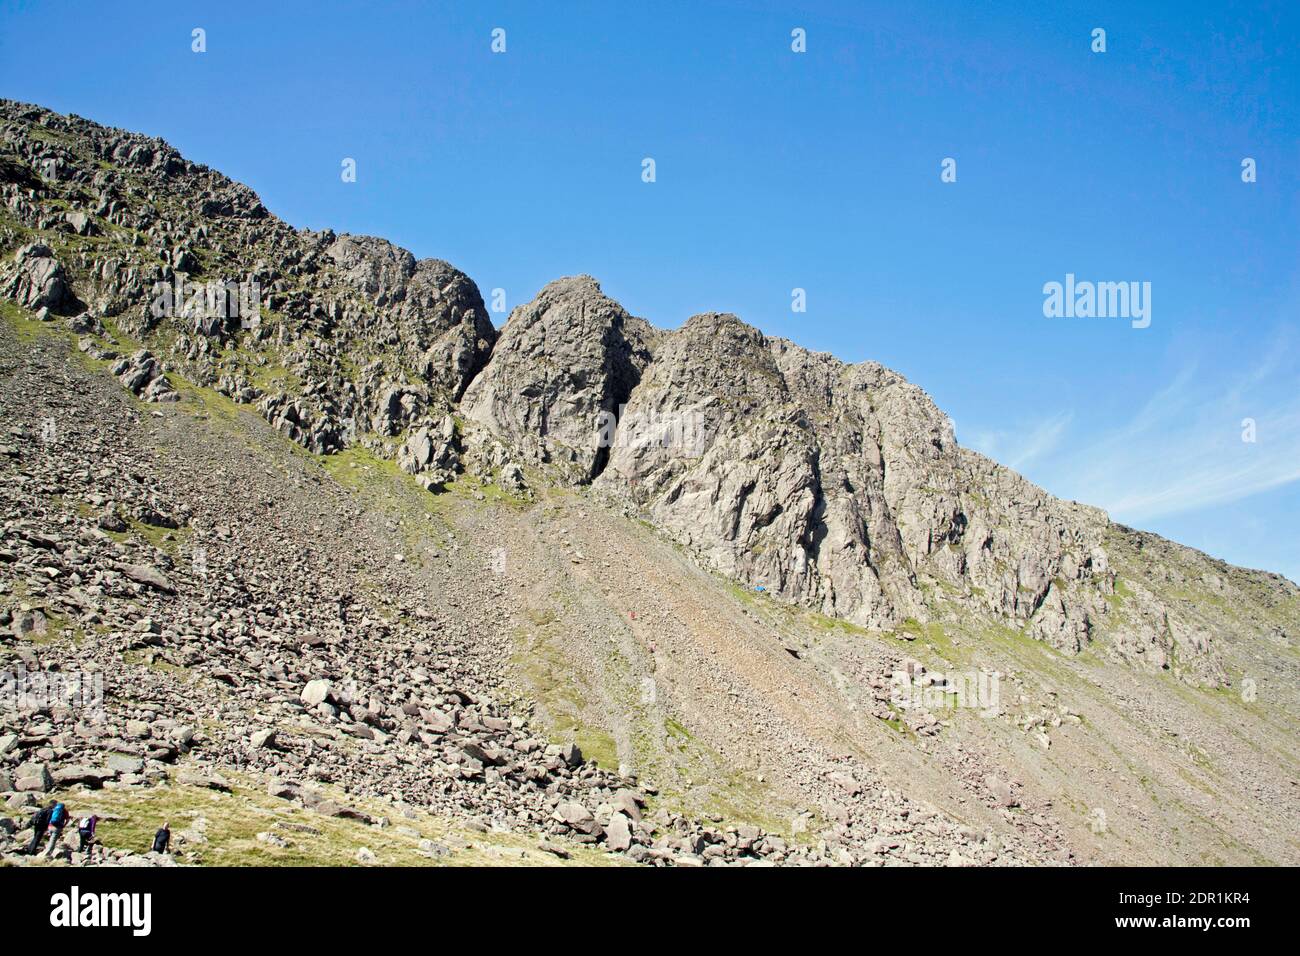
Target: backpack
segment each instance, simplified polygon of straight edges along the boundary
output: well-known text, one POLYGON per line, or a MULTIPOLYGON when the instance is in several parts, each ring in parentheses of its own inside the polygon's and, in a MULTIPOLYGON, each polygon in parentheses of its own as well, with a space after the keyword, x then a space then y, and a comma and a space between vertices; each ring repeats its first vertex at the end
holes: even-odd
POLYGON ((159 829, 155 836, 153 846, 153 851, 161 853, 165 851, 169 841, 170 833, 168 829, 159 829))
POLYGON ((49 822, 50 825, 59 826, 65 823, 66 809, 64 804, 61 802, 55 805, 50 815, 49 822))
POLYGON ((50 825, 51 811, 48 807, 42 808, 35 813, 32 819, 32 826, 35 831, 42 831, 50 825))
POLYGON ((80 833, 89 836, 93 833, 95 824, 92 817, 86 817, 81 820, 78 828, 80 833))

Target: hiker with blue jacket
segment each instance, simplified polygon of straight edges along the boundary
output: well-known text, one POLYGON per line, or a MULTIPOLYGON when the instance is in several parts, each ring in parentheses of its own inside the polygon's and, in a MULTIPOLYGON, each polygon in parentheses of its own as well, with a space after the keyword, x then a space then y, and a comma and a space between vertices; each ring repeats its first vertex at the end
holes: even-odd
POLYGON ((64 803, 56 802, 51 810, 49 821, 49 827, 53 831, 45 855, 48 858, 52 857, 61 837, 68 820, 68 812, 64 803))

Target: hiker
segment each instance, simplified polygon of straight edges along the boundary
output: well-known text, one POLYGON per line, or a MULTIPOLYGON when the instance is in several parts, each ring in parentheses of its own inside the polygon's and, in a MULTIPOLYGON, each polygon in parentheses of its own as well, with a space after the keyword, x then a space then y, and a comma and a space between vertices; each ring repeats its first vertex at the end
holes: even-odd
POLYGON ((49 859, 53 856, 60 840, 68 819, 68 813, 65 804, 57 801, 52 808, 49 820, 49 826, 52 831, 49 844, 44 855, 49 859))
POLYGON ((163 827, 156 832, 152 847, 152 852, 166 854, 168 850, 170 839, 170 833, 169 822, 164 822, 163 827))
POLYGON ((92 814, 81 820, 78 827, 79 843, 79 852, 86 854, 86 862, 93 862, 95 842, 95 835, 98 819, 97 815, 92 814))
POLYGON ((51 816, 55 803, 51 802, 48 806, 40 808, 33 816, 31 823, 33 830, 33 835, 26 852, 28 856, 34 856, 38 851, 40 842, 49 826, 51 816))

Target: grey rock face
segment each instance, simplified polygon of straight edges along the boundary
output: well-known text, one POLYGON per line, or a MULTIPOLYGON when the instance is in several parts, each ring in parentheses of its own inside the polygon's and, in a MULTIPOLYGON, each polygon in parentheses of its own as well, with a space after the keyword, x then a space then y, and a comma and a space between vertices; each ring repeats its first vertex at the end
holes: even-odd
POLYGON ((77 301, 70 288, 66 271, 48 246, 38 243, 32 243, 22 247, 15 253, 12 265, 6 272, 0 287, 1 294, 32 310, 48 309, 54 312, 72 311, 77 301))
MULTIPOLYGON (((762 334, 730 314, 697 315, 675 332, 657 332, 630 318, 586 276, 553 283, 511 316, 487 367, 465 394, 464 411, 513 456, 548 468, 559 480, 593 484, 673 536, 704 564, 753 587, 869 628, 918 628, 946 613, 934 595, 995 625, 1011 626, 1070 654, 1082 650, 1101 626, 1120 626, 1111 613, 1116 581, 1104 544, 1111 524, 1099 509, 1055 499, 1007 469, 957 444, 951 423, 923 391, 877 363, 848 364, 762 334)), ((1122 623, 1121 652, 1144 665, 1164 666, 1179 630, 1153 596, 1136 599, 1122 623)), ((1182 640, 1201 678, 1218 675, 1209 639, 1182 640)))
POLYGON ((417 260, 408 252, 377 238, 341 235, 325 248, 326 255, 335 263, 343 280, 376 306, 374 316, 358 314, 348 327, 375 341, 397 345, 403 358, 428 382, 458 399, 473 376, 481 370, 497 336, 477 288, 469 278, 442 260, 417 260))
MULTIPOLYGON (((628 500, 722 573, 868 627, 892 627, 931 616, 924 593, 940 583, 1000 616, 1023 622, 1035 617, 1056 577, 1087 578, 1105 591, 1104 571, 1092 563, 1105 519, 1099 512, 1059 503, 1014 475, 956 446, 951 425, 922 391, 874 362, 853 366, 765 336, 730 315, 696 315, 679 331, 666 335, 628 404, 612 454, 598 485, 628 500), (670 422, 694 415, 704 419, 677 432, 704 435, 700 442, 640 441, 633 432, 646 421, 670 422)), ((1038 625, 1047 637, 1064 645, 1086 627, 1086 611, 1056 600, 1038 625)))
POLYGON ((466 392, 461 407, 469 419, 508 440, 528 462, 554 466, 553 470, 573 481, 587 481, 601 471, 607 454, 599 442, 598 431, 602 413, 614 413, 629 396, 649 358, 652 333, 648 324, 629 315, 616 303, 604 296, 594 279, 582 275, 549 283, 533 301, 514 310, 494 351, 494 358, 466 392))

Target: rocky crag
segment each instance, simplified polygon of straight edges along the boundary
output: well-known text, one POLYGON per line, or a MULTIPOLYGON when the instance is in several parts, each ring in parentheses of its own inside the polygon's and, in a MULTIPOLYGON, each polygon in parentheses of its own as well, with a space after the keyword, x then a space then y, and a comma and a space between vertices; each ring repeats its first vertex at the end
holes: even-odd
MULTIPOLYGON (((1043 804, 1028 823, 1011 811, 1030 801, 997 761, 955 756, 945 773, 978 794, 1006 831, 996 838, 963 822, 960 807, 917 809, 871 774, 846 768, 862 712, 879 724, 895 720, 882 677, 933 650, 945 666, 999 640, 1023 640, 1072 674, 1096 661, 1109 682, 1169 680, 1190 693, 1244 695, 1245 682, 1283 685, 1294 672, 1300 589, 1278 576, 1244 570, 1111 522, 1100 509, 1055 499, 1006 468, 957 445, 951 424, 922 390, 874 362, 852 365, 765 335, 731 315, 704 313, 669 331, 630 315, 586 275, 553 281, 496 330, 473 281, 444 261, 420 259, 380 239, 294 229, 271 215, 253 192, 151 138, 0 100, 0 290, 16 322, 5 400, 9 477, 1 569, 17 584, 6 620, 21 660, 40 669, 43 655, 20 643, 59 619, 77 623, 96 666, 123 679, 148 656, 227 687, 224 701, 195 699, 166 674, 106 737, 50 712, 26 716, 7 750, 18 794, 125 779, 132 786, 166 779, 195 751, 194 785, 212 787, 222 771, 261 774, 275 795, 371 821, 298 777, 450 816, 470 810, 501 830, 528 828, 612 847, 638 861, 949 861, 1071 859, 1071 843, 1043 804), (791 715, 786 755, 808 745, 808 777, 774 753, 787 798, 826 819, 835 839, 809 845, 667 809, 651 824, 637 774, 665 752, 661 740, 647 757, 608 683, 656 679, 668 665, 629 607, 616 615, 631 670, 617 678, 568 632, 557 639, 592 668, 605 724, 615 724, 616 752, 598 768, 532 727, 527 695, 499 706, 496 692, 518 664, 519 629, 543 635, 579 611, 536 608, 540 564, 512 601, 482 569, 438 548, 439 590, 425 603, 393 597, 433 586, 407 558, 393 566, 386 534, 416 553, 455 529, 429 525, 431 501, 502 507, 495 518, 458 516, 508 557, 529 534, 551 535, 519 515, 564 515, 573 494, 597 508, 610 540, 645 522, 699 573, 741 586, 750 619, 771 630, 783 673, 793 660, 819 669, 809 693, 834 695, 845 724, 811 727, 791 715), (65 371, 51 354, 25 368, 18 350, 65 335, 83 364, 124 396, 75 404, 74 440, 41 441, 42 422, 18 389, 60 404, 59 386, 90 393, 83 369, 65 371), (265 490, 255 462, 230 467, 176 431, 166 409, 239 422, 276 478, 265 490), (362 517, 318 490, 323 476, 358 493, 358 474, 422 488, 414 517, 362 517), (896 642, 874 656, 855 646, 797 646, 784 623, 792 613, 838 633, 896 642), (164 474, 120 440, 147 427, 163 415, 170 465, 164 474), (207 570, 197 575, 151 536, 178 541, 202 533, 207 570), (319 543, 324 537, 356 543, 345 566, 319 543), (923 835, 890 844, 890 836, 934 814, 923 835), (108 775, 93 753, 127 754, 108 775), (291 500, 290 514, 244 499, 291 500), (456 601, 443 557, 466 593, 456 601), (276 450, 275 432, 299 451, 276 450)), ((1079 716, 1027 687, 1009 721, 1034 740, 1079 716)), ((588 560, 565 532, 566 576, 553 589, 567 594, 588 560)), ((1278 777, 1255 785, 1294 798, 1290 752, 1278 777)), ((929 739, 945 722, 906 714, 903 731, 929 739)), ((694 698, 673 704, 705 721, 731 721, 694 698)), ((726 766, 747 759, 719 738, 711 745, 726 766)), ((763 679, 738 657, 741 683, 763 679)))

